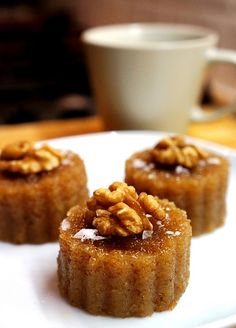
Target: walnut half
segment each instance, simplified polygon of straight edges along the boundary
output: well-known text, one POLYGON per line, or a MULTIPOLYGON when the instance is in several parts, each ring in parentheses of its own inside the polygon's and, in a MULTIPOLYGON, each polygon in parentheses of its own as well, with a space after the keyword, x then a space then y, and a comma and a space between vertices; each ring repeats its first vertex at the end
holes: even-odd
POLYGON ((204 159, 208 156, 207 152, 192 144, 187 144, 182 136, 175 136, 171 137, 167 137, 161 140, 151 151, 152 156, 154 161, 161 164, 172 165, 181 165, 187 168, 191 168, 195 167, 198 163, 200 159, 204 159))
POLYGON ((56 150, 45 144, 38 148, 32 143, 25 141, 21 141, 6 146, 2 150, 0 156, 0 171, 14 172, 16 173, 27 174, 36 173, 44 171, 49 171, 59 166, 63 158, 64 158, 62 153, 56 150))
POLYGON ((89 210, 92 211, 94 216, 92 224, 98 230, 101 235, 106 236, 116 235, 124 237, 135 234, 139 234, 146 230, 153 231, 153 226, 148 217, 150 216, 160 219, 165 216, 164 210, 160 206, 156 198, 145 193, 137 194, 135 189, 133 186, 129 186, 125 183, 121 182, 115 182, 110 185, 108 189, 102 188, 95 191, 93 195, 87 203, 89 210))

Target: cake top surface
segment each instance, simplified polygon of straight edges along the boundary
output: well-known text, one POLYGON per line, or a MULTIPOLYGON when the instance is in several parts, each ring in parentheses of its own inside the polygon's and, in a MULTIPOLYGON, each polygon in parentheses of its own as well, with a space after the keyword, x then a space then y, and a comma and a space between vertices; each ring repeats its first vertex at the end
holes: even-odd
POLYGON ((26 175, 28 174, 37 173, 45 171, 50 171, 54 169, 60 165, 64 157, 63 153, 59 151, 54 149, 46 144, 39 146, 31 142, 25 141, 20 141, 5 146, 0 153, 0 171, 18 173, 26 175))
POLYGON ((115 250, 123 250, 134 253, 139 252, 151 253, 155 251, 157 245, 163 244, 164 240, 166 244, 170 245, 172 239, 181 238, 186 235, 191 235, 191 229, 190 222, 187 218, 186 212, 176 207, 174 203, 164 199, 160 199, 155 196, 149 195, 143 192, 138 194, 133 186, 129 186, 123 182, 115 182, 110 185, 108 189, 104 188, 97 189, 92 196, 83 207, 79 206, 75 206, 68 211, 67 216, 61 223, 60 232, 60 241, 68 245, 73 248, 75 253, 79 243, 85 243, 89 247, 101 247, 101 251, 109 252, 115 250))
POLYGON ((180 165, 187 168, 193 168, 197 165, 199 161, 208 157, 208 153, 204 150, 192 144, 188 144, 185 140, 183 136, 177 135, 178 136, 166 137, 159 141, 154 148, 150 150, 152 157, 154 162, 165 165, 180 165))

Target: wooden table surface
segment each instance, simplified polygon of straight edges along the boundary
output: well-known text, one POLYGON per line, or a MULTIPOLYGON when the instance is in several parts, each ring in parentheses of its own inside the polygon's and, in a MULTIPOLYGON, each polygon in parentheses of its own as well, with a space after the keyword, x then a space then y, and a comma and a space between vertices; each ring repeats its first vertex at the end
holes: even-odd
MULTIPOLYGON (((78 119, 58 120, 42 121, 31 123, 12 125, 0 125, 0 148, 7 143, 19 140, 23 140, 36 141, 40 140, 60 137, 83 134, 87 133, 104 131, 103 122, 97 115, 85 118, 78 119)), ((236 115, 229 115, 213 122, 205 123, 190 123, 187 133, 188 135, 211 141, 234 148, 236 148, 236 115)))

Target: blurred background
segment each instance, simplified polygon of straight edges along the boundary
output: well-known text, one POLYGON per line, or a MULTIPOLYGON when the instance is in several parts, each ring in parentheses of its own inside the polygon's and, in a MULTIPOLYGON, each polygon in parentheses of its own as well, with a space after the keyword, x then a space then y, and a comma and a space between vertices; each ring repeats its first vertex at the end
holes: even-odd
MULTIPOLYGON (((80 33, 87 28, 100 25, 127 22, 168 22, 187 23, 209 27, 217 31, 220 36, 220 47, 236 49, 236 0, 230 0, 99 0, 0 0, 0 124, 10 124, 42 120, 81 117, 95 114, 82 46, 79 40, 80 33)), ((207 73, 201 102, 224 105, 236 99, 236 71, 231 68, 218 66, 207 73)))

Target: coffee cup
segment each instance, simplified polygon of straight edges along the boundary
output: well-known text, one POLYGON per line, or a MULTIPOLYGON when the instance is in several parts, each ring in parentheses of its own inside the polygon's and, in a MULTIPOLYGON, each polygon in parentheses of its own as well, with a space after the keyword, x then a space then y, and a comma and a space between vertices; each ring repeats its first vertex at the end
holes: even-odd
POLYGON ((236 51, 216 48, 219 37, 216 32, 203 27, 177 24, 141 23, 110 25, 97 27, 86 30, 82 33, 82 40, 84 44, 90 79, 97 111, 103 118, 106 128, 110 130, 157 130, 172 131, 178 133, 185 133, 190 119, 201 120, 199 121, 213 119, 220 113, 212 114, 209 119, 199 107, 198 102, 203 83, 204 75, 208 66, 217 63, 226 63, 236 65, 236 51))

